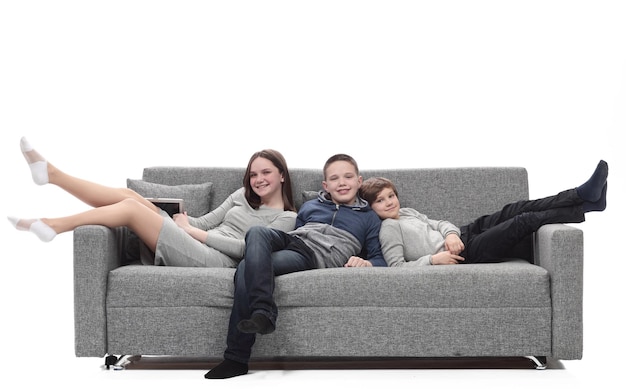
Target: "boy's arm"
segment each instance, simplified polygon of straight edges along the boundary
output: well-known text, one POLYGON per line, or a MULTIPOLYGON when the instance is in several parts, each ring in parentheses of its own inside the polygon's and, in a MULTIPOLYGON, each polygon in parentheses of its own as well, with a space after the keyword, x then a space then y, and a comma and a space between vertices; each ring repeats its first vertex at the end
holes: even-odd
POLYGON ((380 267, 386 267, 388 266, 382 254, 382 249, 380 243, 379 236, 381 224, 380 220, 376 214, 372 211, 369 219, 364 218, 365 225, 363 226, 365 231, 364 235, 365 239, 362 250, 358 255, 352 256, 348 259, 344 267, 369 267, 373 266, 380 267))
POLYGON ((373 220, 370 228, 368 228, 367 240, 366 241, 367 255, 367 259, 373 266, 380 267, 388 267, 387 262, 385 261, 383 256, 379 238, 379 235, 381 224, 380 220, 376 214, 372 211, 373 220))
POLYGON ((373 257, 369 257, 368 260, 373 266, 378 267, 387 267, 387 264, 382 255, 378 255, 380 256, 373 257))
POLYGON ((308 208, 305 202, 298 211, 297 214, 295 224, 295 229, 301 227, 306 224, 306 215, 308 208))

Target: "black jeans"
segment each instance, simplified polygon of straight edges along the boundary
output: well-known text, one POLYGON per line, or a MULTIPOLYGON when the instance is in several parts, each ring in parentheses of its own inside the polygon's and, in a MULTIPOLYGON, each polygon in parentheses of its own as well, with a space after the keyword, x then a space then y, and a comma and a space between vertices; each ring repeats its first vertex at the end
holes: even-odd
POLYGON ((466 259, 462 263, 500 262, 507 259, 507 255, 512 248, 523 239, 539 229, 542 225, 560 223, 576 223, 583 222, 585 218, 582 208, 583 201, 578 195, 575 189, 570 189, 553 196, 535 200, 524 200, 506 205, 498 212, 480 217, 470 224, 461 227, 461 239, 465 245, 465 249, 460 255, 466 259))

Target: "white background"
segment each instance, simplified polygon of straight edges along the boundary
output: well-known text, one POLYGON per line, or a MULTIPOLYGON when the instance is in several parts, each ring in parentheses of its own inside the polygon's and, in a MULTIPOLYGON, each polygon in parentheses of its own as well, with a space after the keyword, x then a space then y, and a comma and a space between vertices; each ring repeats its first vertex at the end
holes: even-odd
MULTIPOLYGON (((69 173, 108 185, 124 186, 127 177, 140 178, 143 167, 156 165, 245 166, 251 153, 266 147, 281 150, 291 167, 321 167, 328 156, 341 151, 355 156, 361 168, 408 167, 523 166, 528 169, 532 199, 584 183, 601 158, 610 162, 609 207, 604 213, 591 213, 580 227, 585 233, 584 359, 564 362, 565 371, 420 371, 260 372, 236 379, 241 383, 285 387, 311 379, 326 380, 325 386, 349 381, 374 386, 387 385, 513 386, 544 383, 554 387, 586 387, 597 379, 618 376, 623 342, 624 255, 623 250, 624 189, 624 142, 618 139, 626 126, 626 7, 622 1, 137 1, 0 1, 0 116, 2 172, 1 213, 23 217, 54 217, 85 210, 85 206, 54 186, 34 186, 19 150, 19 140, 24 134, 47 159, 69 173)), ((47 244, 0 223, 3 252, 0 276, 2 320, 2 380, 23 379, 33 382, 83 383, 92 386, 122 382, 207 385, 200 372, 100 372, 101 359, 75 359, 73 345, 72 233, 64 234, 47 244)))

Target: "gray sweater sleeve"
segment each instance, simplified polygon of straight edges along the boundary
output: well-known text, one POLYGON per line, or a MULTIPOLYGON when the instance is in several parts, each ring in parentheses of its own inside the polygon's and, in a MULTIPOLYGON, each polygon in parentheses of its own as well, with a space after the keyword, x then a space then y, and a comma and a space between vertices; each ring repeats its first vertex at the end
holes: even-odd
POLYGON ((432 264, 432 255, 444 250, 445 237, 452 233, 460 235, 460 229, 451 223, 446 221, 429 219, 424 215, 411 208, 401 208, 399 219, 388 219, 383 221, 379 237, 384 256, 389 266, 420 266, 432 264))
POLYGON ((207 231, 218 226, 223 222, 227 212, 235 205, 235 198, 237 194, 243 192, 243 187, 229 195, 228 197, 222 204, 212 211, 202 216, 198 217, 189 217, 189 223, 194 227, 207 231))
POLYGON ((252 225, 267 225, 268 227, 282 230, 286 232, 294 229, 296 216, 296 212, 287 211, 277 212, 273 215, 263 215, 264 211, 259 211, 246 207, 245 212, 231 212, 229 215, 229 222, 242 232, 241 234, 236 236, 233 234, 230 235, 222 233, 220 229, 209 230, 205 244, 229 256, 229 257, 238 259, 243 258, 245 251, 245 233, 252 225), (262 215, 253 215, 257 213, 262 215))
POLYGON ((244 256, 245 246, 245 235, 251 226, 261 225, 288 231, 295 227, 296 212, 278 210, 262 206, 258 209, 253 209, 245 199, 244 189, 242 188, 232 194, 215 210, 199 218, 189 218, 190 225, 207 231, 207 237, 204 243, 209 246, 235 259, 240 259, 244 256))

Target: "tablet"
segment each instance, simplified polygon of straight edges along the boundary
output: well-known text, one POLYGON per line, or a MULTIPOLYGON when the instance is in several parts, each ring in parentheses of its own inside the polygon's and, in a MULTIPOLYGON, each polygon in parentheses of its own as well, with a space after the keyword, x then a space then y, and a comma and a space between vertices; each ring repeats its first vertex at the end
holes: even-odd
POLYGON ((158 207, 167 212, 170 217, 177 213, 184 213, 184 203, 183 199, 177 198, 146 198, 158 207))

